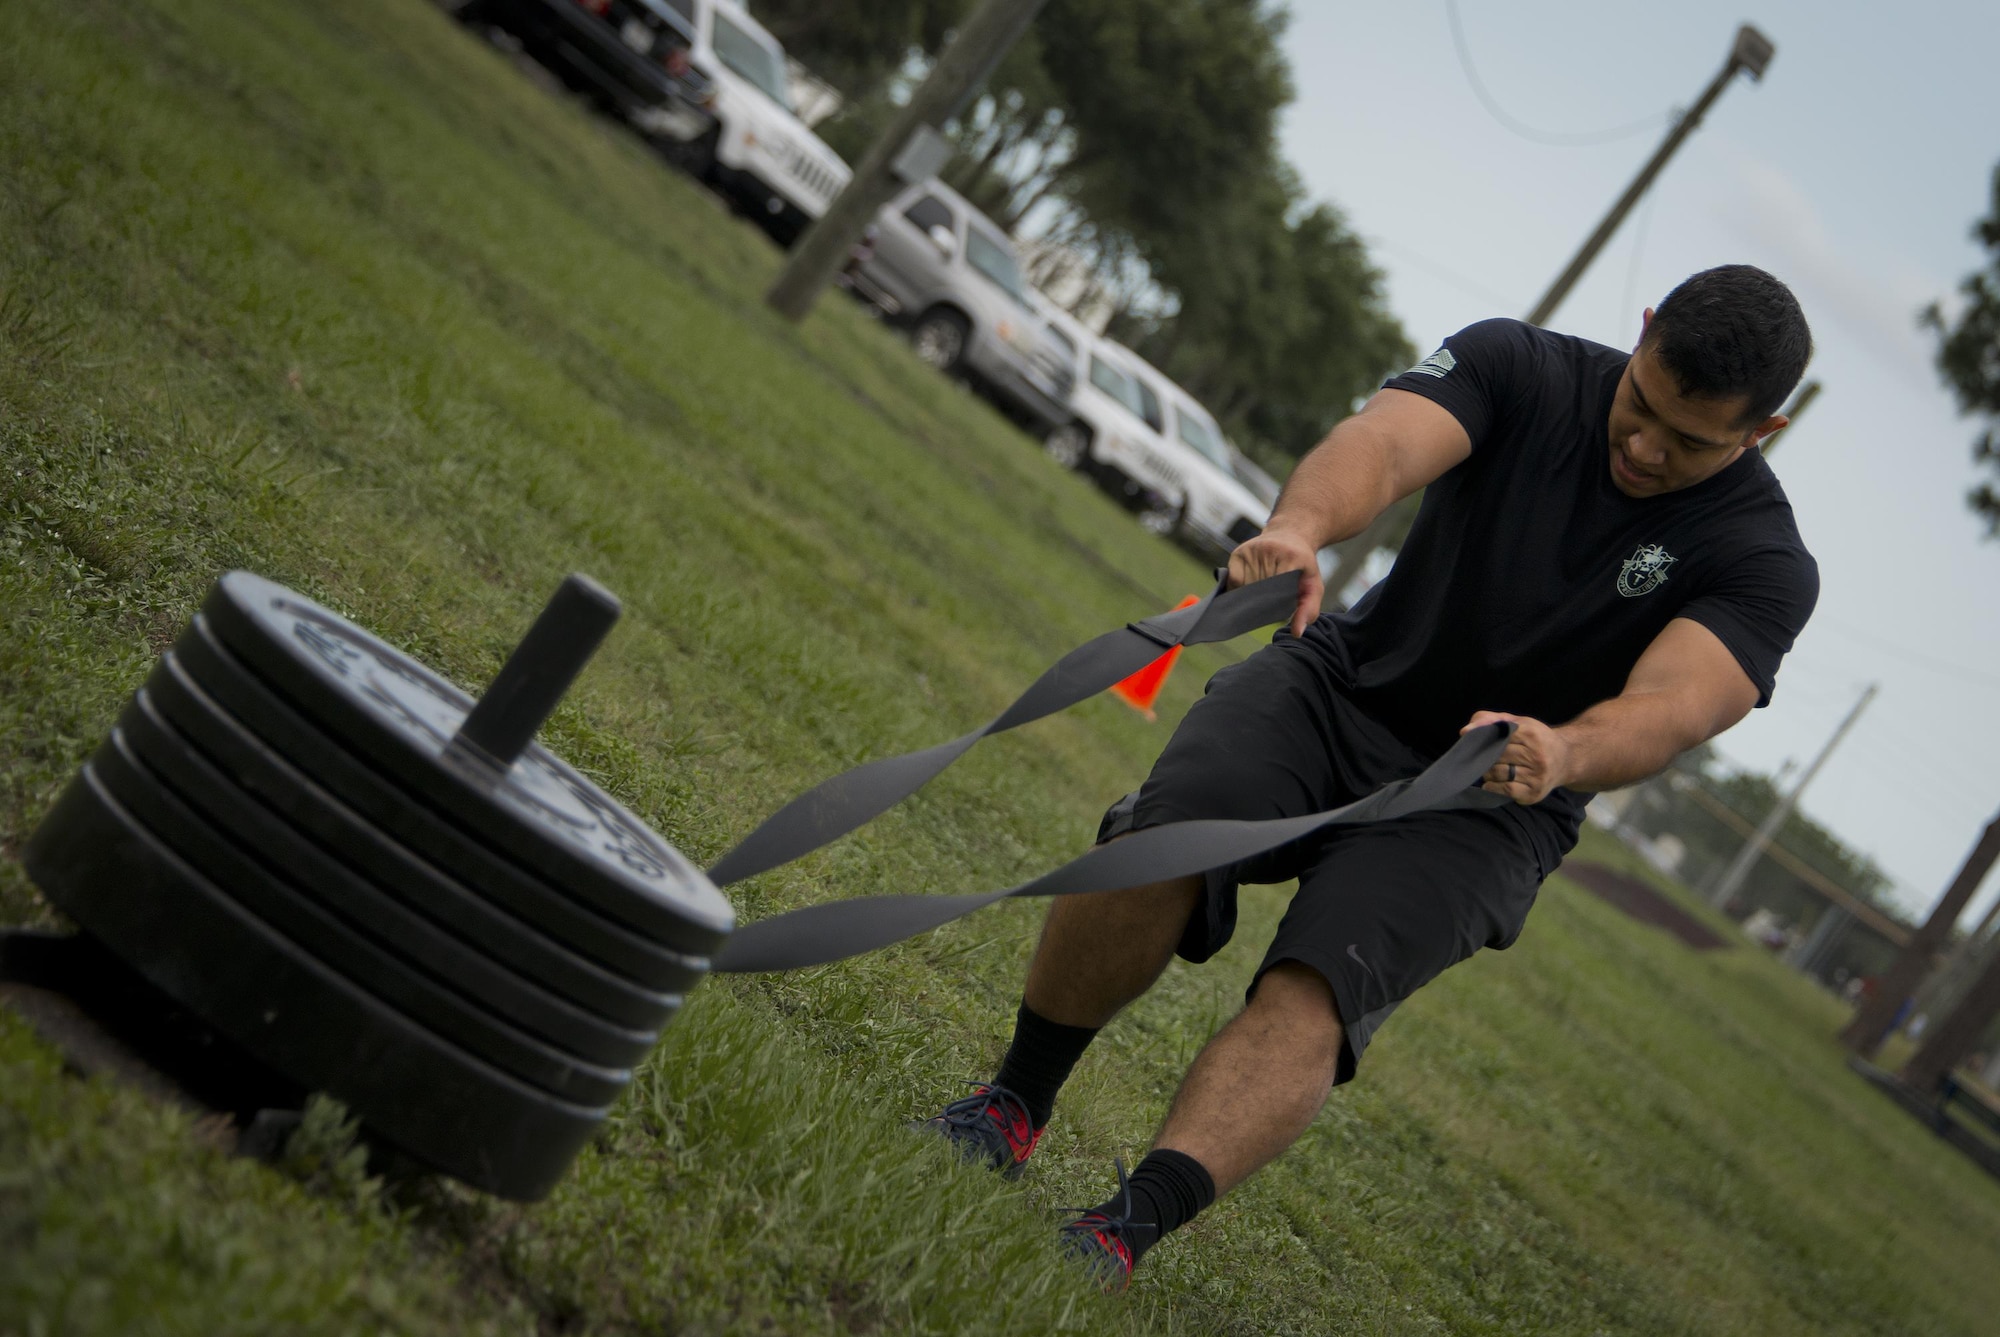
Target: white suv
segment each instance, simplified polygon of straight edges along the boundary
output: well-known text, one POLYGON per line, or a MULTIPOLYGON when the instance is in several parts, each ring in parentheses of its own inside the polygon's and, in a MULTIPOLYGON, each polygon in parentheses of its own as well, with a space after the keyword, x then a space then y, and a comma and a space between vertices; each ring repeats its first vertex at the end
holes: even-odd
POLYGON ((793 113, 785 53, 777 40, 734 0, 664 0, 688 21, 696 34, 689 61, 715 84, 715 97, 708 109, 718 123, 698 142, 688 146, 689 166, 761 221, 779 242, 789 245, 824 210, 850 179, 849 166, 793 113))
POLYGON ((850 290, 910 329, 913 349, 921 360, 943 373, 968 376, 997 404, 1040 436, 1068 420, 1074 348, 1067 337, 1055 337, 1037 307, 1012 240, 997 225, 943 183, 934 179, 907 188, 880 211, 863 244, 854 253, 842 278, 850 290))
POLYGON ((1268 521, 1272 507, 1243 485, 1233 470, 1229 448, 1220 429, 1211 416, 1178 386, 1168 381, 1166 389, 1170 421, 1163 434, 1187 448, 1190 458, 1186 506, 1181 522, 1183 536, 1207 551, 1224 554, 1260 532, 1268 521))
POLYGON ((1065 467, 1084 471, 1135 511, 1143 528, 1162 536, 1172 536, 1180 526, 1188 494, 1186 452, 1166 445, 1153 421, 1163 421, 1159 398, 1143 387, 1135 367, 1143 365, 1129 350, 1093 334, 1055 303, 1042 300, 1045 317, 1075 348, 1074 387, 1068 403, 1076 418, 1053 429, 1044 440, 1047 453, 1065 467))
POLYGON ((1272 506, 1247 487, 1235 472, 1231 449, 1213 418, 1177 385, 1126 347, 1092 334, 1055 303, 1043 298, 1040 304, 1046 318, 1077 350, 1069 407, 1076 419, 1053 429, 1044 442, 1049 455, 1069 467, 1083 469, 1137 510, 1142 525, 1152 532, 1177 538, 1208 555, 1224 555, 1262 530, 1272 506))

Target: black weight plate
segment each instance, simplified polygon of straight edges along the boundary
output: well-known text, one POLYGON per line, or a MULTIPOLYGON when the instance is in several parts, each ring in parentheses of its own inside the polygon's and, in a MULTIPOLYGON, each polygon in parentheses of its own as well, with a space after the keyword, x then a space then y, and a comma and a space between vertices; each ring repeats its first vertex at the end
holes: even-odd
POLYGON ((75 777, 22 852, 27 871, 52 902, 160 988, 281 1074, 309 1089, 326 1091, 345 1102, 373 1132, 419 1159, 480 1189, 527 1201, 545 1196, 602 1121, 605 1109, 559 1099, 520 1081, 441 1038, 317 961, 225 895, 121 808, 101 784, 92 762, 75 777))
MULTIPOLYGON (((188 674, 175 652, 167 653, 149 678, 144 692, 167 723, 233 779, 321 847, 411 907, 576 1004, 619 1025, 654 1030, 679 1006, 679 995, 648 991, 569 949, 542 928, 519 919, 415 853, 305 775, 215 701, 188 674)), ((696 962, 681 971, 689 986, 702 976, 696 962)))
POLYGON ((289 878, 253 859, 173 791, 173 779, 151 772, 134 755, 121 724, 90 763, 109 796, 233 902, 331 970, 443 1038, 527 1082, 564 1099, 587 1105, 608 1105, 629 1081, 629 1072, 597 1067, 535 1039, 406 964, 291 884, 289 878))
POLYGON ((541 746, 532 743, 504 773, 447 756, 447 747, 475 703, 469 695, 347 620, 286 588, 246 571, 223 575, 203 606, 219 640, 307 715, 479 837, 624 922, 684 950, 707 955, 734 927, 733 909, 702 873, 607 794, 541 746))
POLYGON ((559 943, 648 989, 674 993, 689 990, 707 969, 705 957, 677 952, 599 914, 573 896, 513 863, 417 801, 304 717, 218 642, 204 615, 197 615, 177 643, 173 654, 193 686, 307 774, 393 838, 507 910, 549 932, 559 943))
MULTIPOLYGON (((390 894, 321 847, 243 788, 161 717, 148 689, 142 689, 121 717, 120 730, 137 762, 205 816, 218 833, 296 892, 309 896, 412 970, 431 977, 511 1024, 565 1053, 595 1064, 624 1068, 644 1057, 657 1039, 657 1031, 623 1028, 586 1013, 505 967, 390 894)), ((138 800, 126 799, 126 807, 141 812, 138 800)), ((171 844, 176 843, 172 829, 160 828, 171 844)), ((109 765, 104 777, 116 787, 109 765)))

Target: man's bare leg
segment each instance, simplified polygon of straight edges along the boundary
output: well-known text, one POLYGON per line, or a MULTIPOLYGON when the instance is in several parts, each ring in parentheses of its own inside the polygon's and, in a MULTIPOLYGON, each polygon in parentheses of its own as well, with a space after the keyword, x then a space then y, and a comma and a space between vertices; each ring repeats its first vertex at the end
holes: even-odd
POLYGON ((1343 1034, 1332 990, 1318 973, 1296 962, 1282 962, 1265 973, 1248 1005, 1208 1042, 1183 1081, 1153 1149, 1113 1196, 1063 1228, 1068 1253, 1095 1268, 1106 1285, 1121 1286, 1145 1251, 1291 1145, 1310 1124, 1331 1091, 1343 1034))
POLYGON ((1196 1159, 1211 1175, 1217 1194, 1225 1193, 1287 1149, 1308 1128, 1331 1093, 1344 1033, 1332 990, 1318 970, 1287 960, 1266 971, 1248 1005, 1206 1044, 1181 1084, 1154 1148, 1177 1151, 1196 1159))
POLYGON ((1028 1007, 1041 1016, 1066 1026, 1098 1029, 1153 985, 1170 960, 1202 888, 1201 878, 1192 876, 1125 890, 1057 898, 1052 902, 1029 972, 1024 996, 1028 1007))

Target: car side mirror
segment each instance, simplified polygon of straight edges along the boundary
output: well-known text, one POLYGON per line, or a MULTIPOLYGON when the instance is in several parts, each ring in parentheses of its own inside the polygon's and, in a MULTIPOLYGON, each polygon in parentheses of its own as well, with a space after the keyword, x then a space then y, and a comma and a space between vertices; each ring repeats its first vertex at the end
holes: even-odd
POLYGON ((927 235, 943 259, 948 261, 956 255, 957 245, 955 236, 950 229, 941 224, 934 224, 927 231, 927 235))

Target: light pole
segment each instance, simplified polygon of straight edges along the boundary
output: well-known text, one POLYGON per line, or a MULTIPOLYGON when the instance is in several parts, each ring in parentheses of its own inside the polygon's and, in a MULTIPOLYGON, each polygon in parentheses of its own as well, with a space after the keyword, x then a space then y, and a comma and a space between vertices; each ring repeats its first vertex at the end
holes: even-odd
POLYGON ((846 260, 855 242, 902 185, 935 174, 948 155, 937 130, 960 112, 1042 7, 1044 0, 984 0, 942 50, 930 72, 864 156, 847 185, 794 247, 783 271, 766 294, 766 303, 790 321, 801 321, 846 260))
POLYGON ((1535 325, 1543 325, 1553 314, 1689 134, 1691 134, 1731 80, 1740 70, 1759 82, 1774 53, 1774 44, 1753 26, 1740 26, 1725 64, 1689 111, 1679 117, 1658 149, 1530 313, 1526 322, 1535 325))

